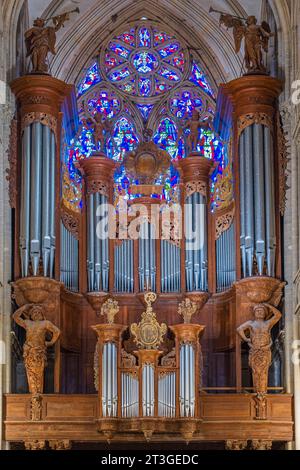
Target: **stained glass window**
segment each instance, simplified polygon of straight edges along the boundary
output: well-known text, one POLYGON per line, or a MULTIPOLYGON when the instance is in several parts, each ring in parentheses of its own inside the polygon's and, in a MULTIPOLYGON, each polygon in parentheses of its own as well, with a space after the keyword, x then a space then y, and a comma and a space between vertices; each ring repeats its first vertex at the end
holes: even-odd
POLYGON ((84 93, 92 86, 100 82, 102 80, 101 79, 97 62, 96 64, 95 62, 88 70, 85 77, 81 83, 78 89, 78 95, 79 97, 84 93))
POLYGON ((178 82, 182 79, 185 71, 188 66, 188 62, 185 57, 181 44, 172 36, 158 30, 153 26, 138 26, 129 33, 124 33, 115 37, 112 41, 110 41, 105 53, 105 70, 109 80, 115 84, 123 91, 129 94, 149 98, 153 96, 162 94, 171 89, 178 82), (126 85, 130 82, 129 86, 126 85))
MULTIPOLYGON (((187 52, 188 48, 173 35, 161 30, 149 21, 142 21, 111 38, 101 52, 99 60, 90 67, 78 90, 80 119, 80 131, 70 148, 68 156, 68 167, 71 181, 77 184, 81 177, 73 163, 80 158, 88 158, 96 148, 94 136, 94 120, 97 114, 103 121, 107 121, 108 134, 104 131, 105 146, 104 150, 108 157, 121 162, 126 152, 134 149, 143 138, 143 126, 153 129, 153 141, 161 148, 167 151, 173 160, 187 157, 188 123, 194 109, 200 112, 201 120, 214 116, 215 94, 200 65, 187 52), (130 95, 130 100, 126 99, 124 95, 130 95)), ((226 167, 226 152, 221 142, 206 126, 199 133, 198 153, 217 162, 212 177, 212 188, 226 167)), ((163 198, 170 200, 172 192, 178 181, 178 173, 172 168, 165 184, 163 198)), ((136 196, 128 194, 128 182, 124 169, 121 165, 115 177, 118 191, 125 191, 129 198, 136 196)))

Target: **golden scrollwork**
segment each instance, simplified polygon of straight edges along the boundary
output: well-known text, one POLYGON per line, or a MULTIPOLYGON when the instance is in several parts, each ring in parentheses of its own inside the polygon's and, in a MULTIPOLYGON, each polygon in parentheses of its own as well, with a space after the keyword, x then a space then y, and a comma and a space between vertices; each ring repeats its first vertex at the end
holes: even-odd
POLYGON ((42 112, 30 112, 23 115, 21 123, 21 132, 23 132, 24 128, 34 123, 34 122, 38 122, 48 127, 52 130, 55 135, 57 141, 57 119, 53 116, 49 114, 42 112))
POLYGON ((71 211, 79 214, 81 211, 79 206, 82 199, 82 192, 81 183, 76 183, 75 181, 71 181, 68 169, 64 164, 62 170, 62 198, 64 206, 71 211))
POLYGON ((216 220, 215 238, 218 240, 222 234, 230 228, 234 220, 235 214, 235 207, 233 207, 230 211, 217 217, 216 220))
POLYGON ((238 122, 238 136, 242 133, 244 129, 253 124, 261 124, 266 126, 270 128, 271 133, 273 133, 273 130, 274 126, 272 118, 269 114, 265 113, 258 112, 256 113, 248 113, 243 115, 239 117, 238 122))
POLYGON ((287 183, 287 168, 289 160, 288 155, 287 141, 282 125, 279 113, 278 112, 277 125, 278 152, 279 174, 279 208, 281 216, 284 216, 286 205, 287 198, 286 197, 286 192, 288 188, 287 183))
POLYGON ((188 197, 197 192, 204 196, 205 197, 207 197, 207 187, 206 183, 200 180, 195 180, 197 181, 190 181, 185 184, 185 193, 186 197, 188 197))
POLYGON ((135 343, 143 349, 157 349, 162 342, 163 338, 167 331, 167 325, 163 322, 160 326, 157 320, 155 312, 153 311, 152 304, 156 300, 157 296, 154 292, 149 292, 144 295, 144 299, 146 304, 146 311, 142 313, 142 318, 140 324, 132 323, 130 330, 134 338, 135 343))
POLYGON ((219 210, 227 208, 232 202, 233 198, 233 181, 232 168, 230 162, 225 169, 222 174, 218 174, 214 187, 215 200, 217 209, 219 210))
POLYGON ((102 306, 101 311, 101 315, 105 316, 106 318, 107 323, 112 324, 114 323, 114 319, 117 314, 118 314, 119 310, 119 306, 118 301, 112 298, 109 298, 102 306))
POLYGON ((164 367, 176 367, 176 350, 177 349, 173 348, 172 349, 169 353, 162 357, 161 361, 161 365, 164 367))

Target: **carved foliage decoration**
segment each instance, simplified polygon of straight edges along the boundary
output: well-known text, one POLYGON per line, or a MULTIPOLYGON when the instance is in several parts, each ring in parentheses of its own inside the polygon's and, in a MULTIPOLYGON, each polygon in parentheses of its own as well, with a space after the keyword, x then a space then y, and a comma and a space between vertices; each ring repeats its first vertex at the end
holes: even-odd
POLYGON ((121 350, 121 367, 126 368, 130 368, 136 366, 137 360, 137 358, 131 354, 127 352, 123 347, 121 350))
POLYGON ((222 234, 230 228, 234 220, 235 212, 235 207, 233 207, 230 211, 217 217, 216 220, 216 230, 215 234, 216 240, 218 240, 222 234))
POLYGON ((88 182, 87 189, 87 195, 98 193, 105 196, 108 196, 108 189, 107 184, 106 184, 102 181, 93 180, 89 180, 88 182))
POLYGON ((233 177, 231 163, 229 163, 225 169, 222 174, 218 174, 217 180, 214 186, 214 191, 216 203, 218 210, 224 209, 229 207, 233 200, 233 177))
POLYGON ((74 238, 78 240, 79 238, 79 230, 80 218, 78 213, 71 211, 63 204, 62 203, 61 212, 61 219, 64 226, 74 237, 74 238))
POLYGON ((80 203, 82 199, 82 188, 81 183, 75 181, 70 179, 69 171, 66 165, 63 165, 62 170, 62 198, 64 206, 71 211, 72 214, 75 213, 79 214, 81 211, 80 207, 80 203))
POLYGON ((288 155, 287 144, 287 140, 284 132, 279 113, 278 112, 277 125, 278 151, 279 180, 279 207, 281 216, 285 216, 284 215, 286 207, 286 192, 288 188, 287 183, 287 167, 289 160, 288 155))
POLYGON ((191 181, 185 184, 185 192, 187 198, 196 192, 197 192, 204 196, 205 198, 207 195, 207 186, 205 182, 199 180, 195 181, 191 181))
POLYGON ((6 170, 7 175, 6 178, 9 183, 9 203, 12 208, 16 208, 17 204, 17 193, 18 195, 17 186, 17 121, 14 117, 11 122, 10 128, 10 132, 9 147, 7 151, 8 155, 9 169, 6 170))
POLYGON ((22 133, 24 129, 24 128, 34 123, 34 122, 38 122, 42 124, 43 125, 47 126, 52 130, 55 135, 55 136, 57 140, 57 119, 53 116, 49 114, 41 112, 30 112, 23 115, 22 119, 21 128, 22 133))
POLYGON ((240 116, 238 120, 238 134, 240 135, 246 127, 247 127, 253 124, 261 124, 266 126, 270 128, 272 134, 273 132, 273 127, 274 129, 273 121, 270 115, 266 113, 262 113, 258 112, 256 113, 250 113, 240 116))

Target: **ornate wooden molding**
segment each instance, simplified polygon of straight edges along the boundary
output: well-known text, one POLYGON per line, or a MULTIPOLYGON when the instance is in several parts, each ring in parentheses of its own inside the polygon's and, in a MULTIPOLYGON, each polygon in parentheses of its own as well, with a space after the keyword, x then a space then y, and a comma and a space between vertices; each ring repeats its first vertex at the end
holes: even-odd
POLYGON ((241 451, 246 449, 248 444, 247 440, 229 440, 225 441, 225 449, 231 451, 241 451))
POLYGON ((65 205, 63 201, 62 200, 61 209, 61 219, 64 226, 78 241, 79 239, 79 234, 80 218, 80 214, 77 213, 72 211, 68 208, 65 205))
POLYGON ((32 111, 32 112, 25 113, 22 117, 21 124, 21 132, 23 132, 25 128, 26 127, 34 123, 34 122, 38 122, 48 127, 52 130, 55 135, 57 141, 57 120, 53 115, 42 112, 36 112, 32 111))
POLYGON ((209 184, 209 176, 213 166, 213 162, 211 160, 201 156, 196 152, 191 154, 186 158, 179 160, 175 165, 178 169, 182 178, 184 184, 191 183, 194 188, 193 183, 199 184, 199 182, 205 183, 206 189, 205 194, 206 196, 209 184))
POLYGON ((207 184, 204 182, 199 180, 196 180, 188 182, 185 185, 185 192, 186 198, 197 192, 204 196, 205 197, 207 197, 207 184))
POLYGON ((238 135, 240 136, 244 129, 253 124, 261 124, 266 126, 269 127, 271 132, 273 133, 274 127, 273 120, 269 114, 265 113, 258 112, 256 113, 248 113, 243 115, 239 117, 238 122, 238 135))
POLYGON ((268 451, 272 449, 272 441, 268 440, 252 440, 251 445, 251 449, 254 450, 259 450, 268 451))
POLYGON ((31 440, 29 441, 24 441, 24 445, 26 450, 36 451, 45 450, 46 448, 46 441, 44 440, 31 440))
POLYGON ((235 283, 236 292, 242 297, 246 299, 246 301, 254 303, 267 303, 275 307, 279 305, 283 293, 283 289, 286 283, 278 280, 277 279, 264 276, 260 276, 258 277, 246 278, 239 281, 235 283))
POLYGON ((108 184, 100 180, 91 180, 91 178, 88 182, 87 189, 87 196, 89 196, 91 194, 98 193, 107 197, 108 197, 108 184))
POLYGON ((72 441, 65 439, 63 440, 49 440, 49 446, 51 450, 59 451, 64 450, 70 450, 72 446, 72 441))
POLYGON ((289 160, 288 156, 287 141, 283 128, 280 116, 278 112, 277 121, 277 129, 278 151, 278 155, 279 177, 279 208, 281 216, 284 216, 286 205, 287 198, 286 197, 286 192, 288 188, 287 183, 287 168, 289 160))
POLYGON ((17 146, 18 142, 17 131, 17 119, 13 118, 10 125, 10 130, 9 147, 7 151, 8 156, 9 168, 5 170, 7 174, 6 178, 9 183, 9 203, 12 208, 17 208, 17 196, 18 192, 17 187, 17 146))
POLYGON ((224 232, 228 230, 231 226, 234 221, 235 213, 235 206, 233 206, 229 211, 224 214, 220 215, 216 218, 216 227, 215 236, 216 240, 218 240, 224 232))

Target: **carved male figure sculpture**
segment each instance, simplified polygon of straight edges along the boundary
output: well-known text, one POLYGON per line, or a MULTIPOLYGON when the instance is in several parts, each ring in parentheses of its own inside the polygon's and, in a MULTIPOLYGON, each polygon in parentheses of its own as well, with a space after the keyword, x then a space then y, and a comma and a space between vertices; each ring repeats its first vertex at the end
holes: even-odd
POLYGON ((201 129, 206 130, 207 130, 211 129, 212 125, 212 121, 211 116, 208 120, 204 121, 200 121, 200 114, 195 108, 192 113, 192 117, 187 122, 185 127, 189 129, 190 131, 189 135, 187 137, 187 152, 196 151, 199 140, 199 133, 201 129))
POLYGON ((272 346, 271 331, 272 327, 281 319, 281 313, 276 308, 268 304, 259 304, 254 306, 253 310, 255 319, 252 321, 248 321, 241 325, 237 330, 238 333, 243 340, 248 343, 250 348, 249 357, 249 365, 252 370, 253 384, 255 393, 259 394, 263 394, 267 393, 268 381, 268 373, 271 362, 271 344, 272 346), (269 309, 273 315, 268 320, 267 318, 269 309), (249 332, 249 336, 245 336, 247 332, 249 332))
POLYGON ((51 347, 58 339, 60 335, 60 330, 52 323, 44 318, 44 306, 33 304, 27 304, 18 309, 13 315, 14 321, 20 326, 26 330, 26 338, 23 349, 23 355, 26 371, 29 389, 29 392, 34 395, 43 394, 44 378, 44 370, 47 364, 47 354, 46 356, 47 347, 51 347), (52 335, 52 337, 48 342, 47 337, 48 333, 52 335), (29 308, 29 316, 25 311, 29 308))

